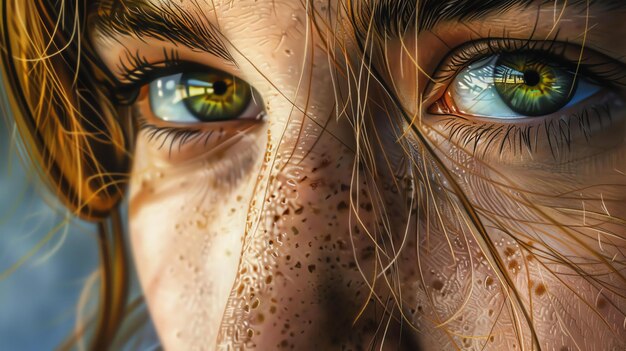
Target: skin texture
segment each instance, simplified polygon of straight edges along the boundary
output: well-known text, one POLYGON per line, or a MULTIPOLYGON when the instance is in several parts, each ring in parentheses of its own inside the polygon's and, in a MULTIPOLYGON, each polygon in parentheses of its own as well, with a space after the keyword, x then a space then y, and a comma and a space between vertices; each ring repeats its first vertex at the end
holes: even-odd
MULTIPOLYGON (((429 82, 450 50, 468 41, 504 32, 511 38, 546 40, 558 29, 564 34, 559 40, 582 44, 586 16, 580 9, 567 9, 554 29, 553 6, 518 8, 474 22, 440 24, 416 37, 414 32, 372 47, 372 64, 409 117, 416 116, 416 125, 424 140, 406 132, 401 112, 380 86, 372 82, 368 91, 357 78, 346 78, 346 65, 351 64, 358 76, 360 59, 351 27, 336 11, 336 3, 315 3, 315 10, 336 22, 340 31, 314 27, 300 1, 238 1, 213 5, 183 0, 180 6, 220 28, 237 66, 172 42, 93 33, 92 38, 103 60, 114 73, 127 48, 137 49, 153 61, 162 49, 177 48, 182 59, 235 74, 258 90, 268 116, 262 121, 222 122, 198 126, 204 130, 218 130, 207 142, 173 146, 143 130, 137 136, 129 198, 132 247, 144 293, 164 347, 169 350, 290 349, 298 350, 367 349, 372 346, 386 350, 531 349, 534 340, 520 306, 527 311, 542 350, 618 350, 626 347, 624 320, 626 282, 623 278, 626 198, 623 90, 607 91, 598 101, 607 101, 614 117, 610 128, 594 127, 589 143, 575 128, 570 148, 562 147, 558 156, 552 156, 544 134, 539 134, 535 153, 511 147, 497 148, 454 141, 444 123, 451 117, 426 112, 445 93, 446 81, 429 82), (462 197, 450 190, 455 181, 479 217, 498 254, 494 257, 485 252, 485 242, 462 205, 462 197), (329 37, 342 43, 341 49, 324 45, 329 37)), ((616 58, 626 56, 626 47, 612 38, 624 37, 623 12, 601 22, 591 14, 585 43, 588 48, 616 58)), ((134 106, 150 122, 173 126, 151 116, 145 87, 134 106)), ((479 125, 485 121, 469 118, 465 125, 479 125)))

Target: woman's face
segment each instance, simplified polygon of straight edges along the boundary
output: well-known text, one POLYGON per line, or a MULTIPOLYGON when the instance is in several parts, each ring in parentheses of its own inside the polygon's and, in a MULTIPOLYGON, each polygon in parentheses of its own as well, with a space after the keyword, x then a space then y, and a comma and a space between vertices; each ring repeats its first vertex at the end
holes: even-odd
POLYGON ((148 304, 164 347, 171 350, 288 349, 457 349, 513 350, 531 348, 534 341, 546 350, 617 350, 626 347, 625 313, 626 187, 625 100, 626 13, 617 1, 487 1, 472 6, 456 1, 422 1, 418 18, 400 34, 373 38, 374 27, 394 22, 376 11, 371 22, 365 14, 360 44, 343 2, 278 0, 194 1, 128 1, 99 11, 91 37, 100 56, 121 83, 137 91, 131 114, 141 128, 136 138, 129 197, 132 249, 148 304))

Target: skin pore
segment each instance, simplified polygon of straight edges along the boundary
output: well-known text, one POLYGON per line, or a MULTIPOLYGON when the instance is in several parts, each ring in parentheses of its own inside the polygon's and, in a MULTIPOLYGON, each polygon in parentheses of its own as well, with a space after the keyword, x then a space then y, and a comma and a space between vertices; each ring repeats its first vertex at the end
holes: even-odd
POLYGON ((157 128, 193 129, 197 134, 179 136, 143 127, 136 136, 129 195, 132 250, 149 308, 164 347, 169 350, 287 349, 482 350, 617 350, 626 348, 624 252, 626 248, 625 212, 624 77, 624 9, 609 9, 608 2, 527 2, 481 13, 480 18, 452 19, 409 27, 398 36, 358 36, 342 1, 133 1, 102 14, 90 37, 102 60, 123 86, 130 83, 122 68, 133 66, 133 55, 157 67, 173 57, 188 64, 177 70, 217 69, 239 77, 255 89, 258 106, 237 120, 186 124, 161 120, 152 112, 148 82, 139 87, 127 117, 157 128), (611 76, 591 77, 602 89, 594 96, 550 115, 505 121, 436 109, 454 77, 469 61, 450 69, 447 59, 464 44, 492 38, 507 42, 487 46, 492 55, 501 46, 528 50, 528 42, 551 43, 563 60, 584 63, 577 74, 617 72, 611 76), (134 15, 160 10, 183 13, 198 35, 196 40, 120 28, 134 15))

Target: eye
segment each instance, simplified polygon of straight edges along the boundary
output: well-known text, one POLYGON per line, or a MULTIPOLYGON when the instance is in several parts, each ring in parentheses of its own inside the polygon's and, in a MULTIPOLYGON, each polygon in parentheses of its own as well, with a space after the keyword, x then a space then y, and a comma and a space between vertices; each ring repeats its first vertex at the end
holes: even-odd
POLYGON ((217 70, 209 70, 205 72, 180 73, 166 76, 153 80, 149 85, 149 97, 151 110, 156 118, 169 122, 184 123, 213 122, 248 118, 258 118, 258 111, 251 105, 255 106, 252 88, 248 83, 230 74, 217 70))
POLYGON ((468 65, 455 76, 440 102, 436 106, 442 112, 495 119, 512 119, 550 115, 560 110, 574 105, 593 96, 603 89, 576 72, 569 64, 563 63, 556 57, 530 51, 493 54, 468 65))

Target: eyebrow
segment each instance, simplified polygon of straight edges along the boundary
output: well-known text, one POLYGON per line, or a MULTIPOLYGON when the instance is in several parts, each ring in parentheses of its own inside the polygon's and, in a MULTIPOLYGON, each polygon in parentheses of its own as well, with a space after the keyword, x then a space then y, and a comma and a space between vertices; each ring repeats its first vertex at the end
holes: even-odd
MULTIPOLYGON (((413 0, 373 0, 370 6, 374 27, 381 33, 393 36, 398 36, 407 28, 415 24, 415 16, 419 13, 417 20, 418 29, 421 31, 430 29, 443 22, 476 20, 491 15, 505 12, 515 7, 528 7, 533 4, 555 4, 554 0, 423 0, 419 1, 413 0)), ((571 0, 564 3, 568 6, 585 9, 587 5, 595 7, 601 7, 607 11, 626 8, 626 1, 622 0, 571 0)), ((367 18, 362 18, 360 23, 367 23, 370 21, 362 22, 367 18)))
POLYGON ((95 27, 103 34, 113 37, 117 35, 133 36, 139 38, 152 38, 163 41, 169 41, 176 45, 181 44, 191 49, 204 51, 234 64, 235 62, 221 38, 222 36, 217 28, 208 21, 202 21, 198 16, 193 14, 173 1, 169 2, 160 2, 158 6, 146 0, 106 0, 99 3, 95 16, 95 27))

